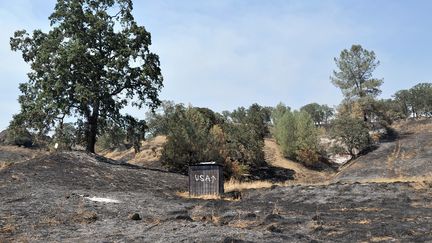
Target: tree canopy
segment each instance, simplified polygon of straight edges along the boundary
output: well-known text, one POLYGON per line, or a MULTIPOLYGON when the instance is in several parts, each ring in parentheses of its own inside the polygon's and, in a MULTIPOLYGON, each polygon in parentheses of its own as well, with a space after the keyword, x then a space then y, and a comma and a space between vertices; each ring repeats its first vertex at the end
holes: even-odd
POLYGON ((380 87, 383 82, 383 79, 379 79, 373 78, 373 72, 380 63, 376 60, 376 56, 374 52, 363 49, 361 45, 352 45, 351 50, 344 49, 338 58, 334 58, 334 60, 338 69, 333 71, 333 75, 330 77, 333 84, 342 90, 342 92, 347 100, 353 100, 359 103, 363 108, 363 117, 366 122, 367 119, 366 115, 368 102, 381 93, 380 87))
POLYGON ((21 105, 21 113, 15 117, 25 122, 27 127, 44 131, 58 123, 63 123, 64 118, 73 116, 83 120, 87 151, 93 152, 100 127, 100 122, 104 120, 120 121, 125 118, 120 113, 121 109, 130 104, 139 108, 146 106, 152 109, 156 108, 160 103, 158 96, 163 84, 158 55, 150 51, 151 39, 150 33, 143 26, 139 26, 132 15, 133 5, 131 0, 58 0, 54 10, 49 19, 51 23, 51 30, 46 33, 36 29, 31 36, 24 30, 16 31, 10 42, 12 51, 21 51, 24 61, 30 64, 32 70, 28 75, 28 82, 20 84, 20 89, 23 94, 18 98, 21 105))

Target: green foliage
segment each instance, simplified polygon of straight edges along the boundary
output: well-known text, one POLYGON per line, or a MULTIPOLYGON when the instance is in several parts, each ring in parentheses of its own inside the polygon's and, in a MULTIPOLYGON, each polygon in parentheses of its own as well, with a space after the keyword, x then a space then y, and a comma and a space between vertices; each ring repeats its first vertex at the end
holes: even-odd
POLYGON ((215 161, 221 163, 223 159, 218 155, 217 147, 212 145, 214 142, 210 133, 210 130, 213 126, 209 119, 195 108, 190 107, 186 108, 180 105, 177 105, 173 114, 172 119, 168 120, 169 125, 167 127, 168 131, 167 136, 167 141, 164 146, 161 159, 164 166, 170 170, 185 173, 187 172, 188 165, 196 164, 196 163, 208 161, 215 161))
POLYGON ((21 115, 28 124, 27 128, 45 132, 57 124, 63 123, 63 118, 73 116, 84 120, 82 127, 86 144, 86 151, 94 152, 94 147, 100 127, 100 122, 109 119, 117 120, 120 115, 120 110, 129 104, 139 107, 148 106, 153 109, 159 105, 158 93, 162 87, 162 79, 158 56, 150 51, 151 39, 150 34, 143 26, 139 26, 132 16, 132 0, 58 0, 53 13, 49 18, 51 22, 51 29, 48 34, 36 29, 31 36, 25 31, 16 31, 10 42, 13 51, 21 51, 24 61, 30 64, 32 70, 28 75, 29 81, 20 85, 20 89, 23 94, 18 98, 21 105, 21 115))
POLYGON ((264 163, 263 142, 261 134, 257 133, 253 123, 239 123, 221 119, 222 116, 208 109, 189 107, 185 107, 182 105, 175 105, 168 109, 169 113, 160 115, 163 119, 165 124, 162 130, 166 129, 167 141, 163 148, 162 157, 162 162, 164 166, 170 170, 185 173, 187 172, 188 165, 206 161, 214 161, 224 165, 226 176, 240 177, 251 169, 260 166, 264 163))
POLYGON ((111 150, 118 149, 124 147, 125 142, 126 138, 126 132, 124 128, 113 122, 110 122, 104 126, 104 133, 102 133, 98 140, 97 145, 100 149, 105 150, 111 150))
POLYGON ((254 129, 255 133, 259 135, 262 139, 269 134, 269 130, 268 126, 270 122, 271 118, 271 111, 269 107, 263 107, 257 104, 253 104, 247 109, 243 107, 240 107, 232 112, 226 117, 234 123, 239 124, 249 124, 250 128, 254 129))
POLYGON ((316 103, 311 103, 301 107, 300 111, 304 111, 308 113, 311 117, 316 125, 318 125, 327 124, 329 120, 334 114, 334 109, 326 105, 320 105, 316 103))
POLYGON ((404 111, 397 101, 390 99, 383 99, 375 101, 372 105, 372 114, 374 118, 374 120, 378 122, 381 126, 387 127, 391 125, 394 121, 401 119, 406 118, 405 112, 404 111))
MULTIPOLYGON (((225 139, 219 142, 219 150, 228 170, 232 170, 232 168, 228 165, 237 165, 236 168, 240 167, 243 172, 240 173, 247 173, 250 169, 259 167, 265 165, 264 152, 263 153, 264 141, 261 134, 256 132, 249 124, 243 124, 225 123, 222 127, 223 135, 225 139)), ((239 177, 240 175, 234 171, 229 173, 235 177, 239 177)))
POLYGON ((369 130, 367 124, 363 120, 346 116, 338 116, 332 123, 331 132, 330 132, 333 138, 338 140, 344 145, 345 149, 351 156, 355 157, 359 154, 356 151, 360 152, 367 148, 371 145, 371 139, 369 134, 369 130))
POLYGON ((145 134, 148 127, 145 121, 146 120, 138 120, 131 116, 128 115, 124 117, 124 121, 126 129, 126 138, 132 145, 134 149, 135 153, 136 153, 140 152, 141 146, 141 141, 146 139, 145 138, 145 134))
POLYGON ((21 119, 23 117, 15 115, 14 118, 9 125, 7 129, 5 141, 5 144, 11 145, 15 145, 20 147, 23 146, 28 148, 33 146, 33 137, 31 133, 29 131, 24 125, 21 119))
POLYGON ((347 100, 351 100, 358 101, 362 107, 363 119, 367 122, 367 109, 370 99, 373 99, 381 93, 380 87, 383 83, 383 79, 374 79, 372 73, 379 64, 379 61, 376 61, 376 57, 374 52, 363 49, 361 45, 353 45, 350 50, 344 49, 340 54, 339 58, 334 58, 336 64, 338 69, 337 71, 333 71, 333 75, 331 76, 331 80, 334 85, 342 90, 342 92, 347 100))
POLYGON ((275 109, 274 120, 275 126, 273 132, 274 137, 280 146, 285 157, 297 160, 309 166, 313 166, 319 159, 318 131, 310 115, 304 111, 299 112, 297 111, 291 112, 290 110, 286 109, 284 114, 281 117, 280 109, 275 109))
POLYGON ((77 133, 75 126, 71 123, 67 123, 63 124, 60 124, 55 130, 55 134, 54 132, 52 143, 58 145, 58 150, 71 150, 76 144, 76 131, 77 133))
POLYGON ((6 130, 8 131, 5 143, 9 145, 15 145, 20 147, 22 146, 28 148, 33 146, 33 139, 31 134, 25 129, 17 129, 13 128, 15 129, 10 129, 6 130))
POLYGON ((395 101, 396 101, 400 108, 403 118, 408 118, 415 109, 413 109, 413 98, 411 92, 408 90, 399 90, 401 91, 397 91, 393 96, 395 101))
POLYGON ((399 104, 401 112, 405 118, 412 116, 417 118, 422 116, 425 117, 432 117, 432 83, 419 83, 413 87, 408 90, 401 90, 395 93, 393 97, 394 97, 395 101, 399 104))
POLYGON ((415 117, 424 116, 431 117, 432 115, 432 83, 419 83, 410 89, 411 97, 411 108, 413 113, 415 117))
POLYGON ((164 135, 168 135, 172 121, 174 121, 177 110, 184 108, 182 104, 177 105, 171 101, 162 101, 161 107, 159 112, 150 112, 146 114, 146 118, 148 122, 148 130, 151 136, 164 135))

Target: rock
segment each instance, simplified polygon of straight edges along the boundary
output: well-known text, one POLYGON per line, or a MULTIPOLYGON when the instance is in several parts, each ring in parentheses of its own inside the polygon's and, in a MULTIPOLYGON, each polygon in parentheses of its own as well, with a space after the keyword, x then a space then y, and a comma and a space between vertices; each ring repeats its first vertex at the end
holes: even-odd
POLYGON ((179 215, 175 217, 175 219, 180 220, 193 221, 191 217, 188 215, 179 215))
POLYGON ((235 200, 239 200, 242 199, 242 195, 240 191, 230 191, 232 192, 227 192, 223 194, 222 198, 227 198, 235 200))
POLYGON ((266 216, 264 220, 265 222, 269 223, 283 221, 284 219, 283 217, 277 214, 270 214, 266 216))
POLYGON ((251 241, 246 241, 239 239, 232 238, 230 237, 226 237, 223 241, 223 243, 246 243, 251 241))
POLYGON ((271 225, 267 227, 267 230, 274 233, 282 233, 282 230, 278 228, 274 225, 271 225))
POLYGON ((137 213, 133 213, 129 215, 128 218, 132 220, 141 220, 142 219, 140 215, 137 213))
POLYGON ((246 220, 255 220, 257 217, 258 216, 254 213, 247 213, 243 218, 246 220))

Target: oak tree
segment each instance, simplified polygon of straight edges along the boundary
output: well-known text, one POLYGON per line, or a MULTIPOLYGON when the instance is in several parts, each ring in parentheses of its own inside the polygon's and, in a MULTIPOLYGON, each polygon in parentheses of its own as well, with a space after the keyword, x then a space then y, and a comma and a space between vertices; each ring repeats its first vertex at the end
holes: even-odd
POLYGON ((51 29, 46 33, 40 30, 35 30, 31 35, 24 30, 16 31, 10 42, 13 51, 21 51, 24 61, 30 64, 32 70, 28 75, 28 81, 20 85, 21 95, 19 99, 21 106, 21 114, 30 126, 35 114, 44 117, 46 127, 52 127, 60 123, 67 117, 74 117, 79 120, 83 120, 86 143, 86 150, 94 153, 97 136, 100 128, 98 124, 102 121, 111 120, 117 121, 123 118, 120 112, 125 106, 131 105, 140 108, 147 106, 152 109, 156 108, 160 103, 158 96, 163 84, 158 55, 150 51, 151 39, 150 33, 136 22, 132 14, 133 7, 132 0, 58 0, 53 13, 49 17, 51 29))

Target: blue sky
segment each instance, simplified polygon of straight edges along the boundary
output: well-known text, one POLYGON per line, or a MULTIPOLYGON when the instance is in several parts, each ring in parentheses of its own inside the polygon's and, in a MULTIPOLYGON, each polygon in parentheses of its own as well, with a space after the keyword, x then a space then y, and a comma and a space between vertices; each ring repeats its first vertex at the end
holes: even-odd
MULTIPOLYGON (((330 83, 329 77, 335 67, 333 58, 339 55, 341 50, 360 43, 365 49, 374 50, 381 64, 375 72, 375 77, 384 79, 381 98, 388 98, 397 90, 409 88, 420 82, 431 82, 432 52, 432 16, 432 1, 379 0, 350 0, 340 1, 320 0, 298 1, 282 0, 209 0, 203 1, 193 0, 135 0, 134 17, 151 32, 153 44, 151 49, 160 56, 162 70, 165 80, 161 98, 196 106, 208 107, 217 111, 230 110, 255 103, 272 106, 281 101, 294 108, 313 102, 335 106, 342 100, 341 92, 330 83)), ((55 5, 56 0, 13 0, 15 1, 0 1, 0 79, 1 86, 0 105, 0 129, 6 128, 13 114, 19 112, 18 95, 18 84, 25 81, 29 66, 22 61, 20 54, 10 51, 9 40, 15 30, 24 29, 31 31, 35 29, 49 30, 48 17, 55 5)), ((129 113, 143 118, 144 111, 128 109, 129 113)))

